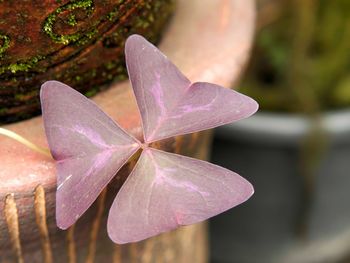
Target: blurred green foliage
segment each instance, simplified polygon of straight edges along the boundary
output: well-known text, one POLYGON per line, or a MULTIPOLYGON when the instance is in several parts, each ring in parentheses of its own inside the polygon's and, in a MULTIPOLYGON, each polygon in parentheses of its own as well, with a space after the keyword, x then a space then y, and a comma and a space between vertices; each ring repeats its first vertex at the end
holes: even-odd
POLYGON ((263 110, 303 112, 315 112, 346 107, 350 107, 350 0, 265 0, 270 11, 264 12, 264 5, 260 8, 258 22, 272 20, 266 25, 258 23, 258 29, 255 46, 253 50, 252 60, 245 78, 240 87, 240 91, 256 99, 263 110), (270 18, 275 15, 275 19, 270 18))

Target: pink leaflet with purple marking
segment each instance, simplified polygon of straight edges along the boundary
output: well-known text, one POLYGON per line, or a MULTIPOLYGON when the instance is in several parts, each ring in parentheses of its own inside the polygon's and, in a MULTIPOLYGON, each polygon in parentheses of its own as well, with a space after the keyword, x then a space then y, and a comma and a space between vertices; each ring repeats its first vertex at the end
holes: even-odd
POLYGON ((125 50, 128 72, 132 85, 141 115, 144 132, 144 138, 147 143, 183 134, 191 133, 212 128, 245 118, 255 113, 258 108, 257 103, 252 99, 244 95, 229 89, 214 84, 199 82, 192 84, 177 68, 171 61, 154 46, 142 37, 137 35, 133 35, 127 39, 125 50))
POLYGON ((233 207, 245 201, 253 194, 254 190, 250 183, 240 176, 226 169, 207 162, 150 148, 143 151, 134 169, 118 193, 109 213, 108 222, 108 232, 111 239, 118 244, 139 241, 158 234, 174 229, 182 225, 194 224, 216 215, 233 207))
POLYGON ((56 220, 59 228, 66 229, 74 223, 89 207, 96 199, 100 193, 123 165, 139 148, 139 142, 124 131, 91 101, 65 84, 55 81, 48 81, 41 88, 41 101, 45 130, 51 152, 57 164, 56 220))

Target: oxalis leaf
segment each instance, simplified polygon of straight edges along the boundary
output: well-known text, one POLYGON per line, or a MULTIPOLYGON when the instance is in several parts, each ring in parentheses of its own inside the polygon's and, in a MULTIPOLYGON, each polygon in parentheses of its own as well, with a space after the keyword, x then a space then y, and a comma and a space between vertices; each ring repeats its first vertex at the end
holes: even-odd
POLYGON ((257 111, 258 105, 253 99, 239 93, 214 84, 198 82, 193 84, 154 46, 141 36, 133 35, 127 39, 125 49, 127 68, 142 119, 144 142, 140 142, 125 131, 91 101, 65 84, 55 81, 48 81, 41 87, 41 101, 45 130, 51 152, 57 165, 56 219, 58 227, 66 229, 76 222, 79 217, 87 210, 121 167, 142 147, 143 151, 134 169, 118 193, 109 212, 108 223, 108 234, 113 241, 119 244, 139 241, 184 225, 194 224, 227 210, 247 200, 254 192, 252 185, 234 172, 207 162, 150 148, 149 143, 171 137, 212 128, 248 117, 257 111))

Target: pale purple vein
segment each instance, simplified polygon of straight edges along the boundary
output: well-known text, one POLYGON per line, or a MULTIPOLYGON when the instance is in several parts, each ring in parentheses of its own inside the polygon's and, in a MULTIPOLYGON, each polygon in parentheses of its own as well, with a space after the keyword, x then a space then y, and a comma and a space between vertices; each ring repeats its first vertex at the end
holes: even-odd
POLYGON ((158 105, 159 105, 160 109, 160 116, 158 116, 158 119, 162 119, 167 114, 165 105, 164 104, 164 96, 162 88, 160 82, 160 78, 161 78, 160 74, 156 72, 155 75, 156 81, 153 86, 152 84, 151 90, 151 94, 152 93, 155 100, 158 105))
POLYGON ((100 134, 91 129, 87 127, 84 127, 80 125, 75 125, 72 130, 82 135, 87 138, 90 142, 98 147, 98 148, 103 149, 109 148, 112 146, 105 142, 100 135, 100 134))
MULTIPOLYGON (((165 168, 161 169, 157 164, 151 151, 152 150, 147 150, 151 159, 153 165, 155 169, 155 181, 153 181, 152 186, 152 188, 150 196, 151 199, 154 184, 163 184, 165 183, 177 188, 185 189, 186 191, 191 192, 198 194, 207 206, 209 206, 205 196, 210 196, 210 194, 206 192, 200 190, 197 186, 192 183, 188 181, 183 181, 177 180, 172 178, 172 174, 170 174, 178 169, 174 168, 165 168)), ((179 219, 178 211, 172 211, 174 212, 174 216, 176 219, 179 226, 181 223, 179 219)), ((148 204, 148 212, 149 210, 149 202, 148 204)))
POLYGON ((153 131, 149 137, 149 140, 154 137, 154 136, 160 127, 163 122, 166 118, 165 118, 168 112, 164 104, 164 96, 162 88, 160 82, 160 78, 161 78, 160 74, 156 72, 155 75, 156 82, 152 85, 151 89, 151 93, 152 93, 157 105, 159 105, 160 111, 159 117, 158 115, 157 118, 157 123, 153 130, 153 131))
MULTIPOLYGON (((86 171, 85 176, 82 177, 82 181, 81 179, 77 184, 76 187, 79 188, 79 185, 83 183, 85 178, 91 176, 93 173, 98 172, 103 168, 110 158, 112 156, 113 152, 111 151, 105 151, 98 153, 94 159, 92 164, 90 168, 86 171)), ((58 192, 72 176, 73 175, 69 175, 69 176, 65 178, 63 182, 58 185, 57 190, 58 192)))
POLYGON ((178 108, 182 111, 180 114, 174 115, 169 118, 174 119, 182 118, 184 114, 186 114, 194 112, 205 111, 209 111, 211 110, 211 106, 214 104, 218 97, 218 92, 216 92, 215 96, 211 101, 204 105, 194 106, 190 104, 188 105, 184 105, 178 108))

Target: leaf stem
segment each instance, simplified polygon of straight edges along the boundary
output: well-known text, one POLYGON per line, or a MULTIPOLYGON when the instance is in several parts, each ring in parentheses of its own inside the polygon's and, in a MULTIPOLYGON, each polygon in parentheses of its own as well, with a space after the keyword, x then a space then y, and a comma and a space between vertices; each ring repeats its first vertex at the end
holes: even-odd
POLYGON ((21 136, 16 133, 6 129, 0 127, 0 135, 3 135, 17 141, 18 142, 35 151, 48 157, 52 158, 52 157, 49 150, 38 146, 21 136))

